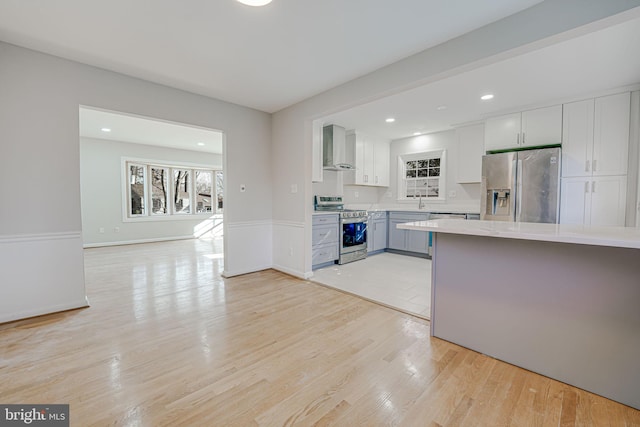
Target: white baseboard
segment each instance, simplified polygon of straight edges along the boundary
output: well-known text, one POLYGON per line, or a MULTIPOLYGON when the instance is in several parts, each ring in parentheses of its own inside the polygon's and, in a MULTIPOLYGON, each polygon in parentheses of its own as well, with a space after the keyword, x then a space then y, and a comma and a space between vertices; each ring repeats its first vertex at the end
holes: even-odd
POLYGON ((306 280, 312 277, 313 276, 312 272, 311 274, 296 270, 280 265, 274 265, 272 268, 283 273, 296 277, 301 279, 306 280))
POLYGON ((25 310, 11 313, 7 315, 4 313, 0 314, 0 324, 39 316, 76 309, 85 308, 90 306, 88 299, 86 298, 75 301, 71 301, 65 304, 46 306, 41 306, 36 309, 25 310))
POLYGON ((254 270, 253 268, 245 270, 237 270, 231 271, 227 270, 223 270, 222 275, 225 278, 229 278, 242 275, 254 273, 271 269, 274 268, 270 265, 268 266, 264 265, 266 266, 256 267, 254 270))

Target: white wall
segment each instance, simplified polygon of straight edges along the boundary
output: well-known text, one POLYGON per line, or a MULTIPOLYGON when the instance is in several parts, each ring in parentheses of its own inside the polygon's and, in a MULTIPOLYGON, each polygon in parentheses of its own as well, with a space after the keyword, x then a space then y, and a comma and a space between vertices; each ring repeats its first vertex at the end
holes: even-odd
POLYGON ((142 159, 161 162, 166 161, 173 164, 204 165, 212 169, 222 169, 222 155, 200 152, 89 138, 80 138, 80 173, 83 240, 85 247, 121 243, 134 243, 194 237, 194 228, 212 216, 206 215, 184 217, 174 216, 153 221, 123 222, 123 190, 122 183, 123 179, 122 158, 142 159), (104 229, 104 233, 99 232, 100 228, 104 229))
POLYGON ((425 84, 558 42, 612 24, 618 17, 606 22, 598 21, 640 5, 640 1, 613 0, 605 2, 598 0, 544 1, 531 8, 385 67, 278 112, 273 115, 273 146, 272 163, 274 174, 274 223, 282 224, 274 234, 274 263, 286 270, 302 276, 311 274, 311 225, 313 187, 312 182, 312 121, 326 115, 425 84), (293 247, 304 249, 304 256, 294 256, 286 252, 293 247), (291 183, 297 183, 301 191, 293 194, 289 191, 291 183), (299 230, 304 223, 304 231, 299 230))
POLYGON ((86 305, 83 275, 80 181, 79 106, 83 105, 220 130, 226 134, 224 167, 226 183, 225 205, 225 274, 232 275, 257 270, 271 264, 272 164, 268 161, 271 151, 271 116, 266 113, 159 85, 0 42, 0 187, 0 255, 3 278, 0 288, 0 322, 86 305), (235 223, 252 225, 255 231, 248 239, 235 223), (247 192, 239 192, 240 184, 246 184, 247 192))

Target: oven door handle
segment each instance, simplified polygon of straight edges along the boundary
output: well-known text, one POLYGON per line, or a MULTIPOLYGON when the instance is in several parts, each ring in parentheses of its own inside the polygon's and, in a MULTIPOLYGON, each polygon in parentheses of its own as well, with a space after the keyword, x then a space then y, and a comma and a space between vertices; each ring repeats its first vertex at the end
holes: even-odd
POLYGON ((367 222, 367 218, 344 218, 346 219, 341 219, 342 224, 363 223, 365 223, 367 222))

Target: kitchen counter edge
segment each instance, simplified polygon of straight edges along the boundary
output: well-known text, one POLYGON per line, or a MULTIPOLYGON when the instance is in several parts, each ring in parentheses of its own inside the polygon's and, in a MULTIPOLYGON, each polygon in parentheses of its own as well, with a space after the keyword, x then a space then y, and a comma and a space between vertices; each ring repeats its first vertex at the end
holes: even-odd
POLYGON ((600 246, 640 249, 640 229, 629 227, 592 227, 577 225, 561 224, 520 223, 492 221, 463 221, 447 219, 438 220, 421 221, 399 224, 397 228, 402 229, 488 237, 543 241, 600 246))

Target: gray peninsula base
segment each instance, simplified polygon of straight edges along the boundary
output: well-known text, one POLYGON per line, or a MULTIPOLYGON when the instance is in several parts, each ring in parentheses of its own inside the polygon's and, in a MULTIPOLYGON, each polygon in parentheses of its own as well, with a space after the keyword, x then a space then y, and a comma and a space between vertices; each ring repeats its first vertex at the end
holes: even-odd
POLYGON ((454 234, 436 233, 432 272, 431 331, 432 335, 636 408, 640 410, 640 249, 454 234))

